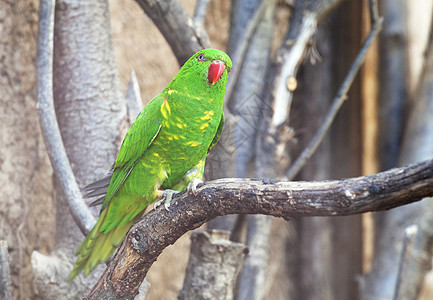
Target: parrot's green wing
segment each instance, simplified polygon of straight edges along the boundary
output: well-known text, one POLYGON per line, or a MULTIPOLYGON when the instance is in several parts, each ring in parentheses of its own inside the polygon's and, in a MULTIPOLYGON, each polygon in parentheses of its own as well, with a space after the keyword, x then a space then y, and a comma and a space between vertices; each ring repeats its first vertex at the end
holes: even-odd
POLYGON ((139 159, 157 136, 161 128, 160 106, 164 102, 162 95, 158 95, 144 108, 132 125, 124 139, 114 166, 111 180, 102 206, 101 211, 105 208, 124 182, 139 159))
POLYGON ((223 115, 222 113, 219 125, 217 129, 217 131, 208 149, 208 153, 212 150, 217 143, 221 135, 224 125, 225 121, 224 117, 224 113, 223 115))

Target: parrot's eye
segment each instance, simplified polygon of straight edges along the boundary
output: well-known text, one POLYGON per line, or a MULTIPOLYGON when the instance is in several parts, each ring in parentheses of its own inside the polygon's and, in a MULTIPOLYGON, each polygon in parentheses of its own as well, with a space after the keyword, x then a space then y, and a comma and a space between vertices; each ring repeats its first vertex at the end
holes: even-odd
POLYGON ((204 61, 208 59, 205 59, 205 58, 203 53, 199 54, 197 57, 197 61, 204 61))

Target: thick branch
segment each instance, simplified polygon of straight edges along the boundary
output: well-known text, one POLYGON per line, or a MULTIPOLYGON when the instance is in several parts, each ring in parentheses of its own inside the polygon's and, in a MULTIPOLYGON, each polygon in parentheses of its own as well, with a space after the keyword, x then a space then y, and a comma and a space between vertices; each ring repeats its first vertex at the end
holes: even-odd
POLYGON ((242 179, 234 178, 214 180, 201 185, 198 189, 196 195, 182 193, 172 200, 171 210, 167 211, 161 208, 151 211, 132 227, 116 255, 99 281, 89 295, 87 299, 98 299, 115 295, 120 299, 133 299, 148 270, 162 251, 185 233, 218 216, 229 214, 262 214, 282 217, 287 220, 294 216, 332 216, 357 214, 372 211, 385 210, 420 200, 433 194, 433 159, 416 164, 395 169, 369 176, 331 181, 305 182, 288 182, 258 179, 242 179))
POLYGON ((136 0, 146 14, 149 16, 165 38, 170 46, 180 65, 182 65, 194 53, 204 48, 209 48, 210 42, 206 32, 204 29, 195 24, 182 5, 178 0, 157 1, 141 0, 136 0))

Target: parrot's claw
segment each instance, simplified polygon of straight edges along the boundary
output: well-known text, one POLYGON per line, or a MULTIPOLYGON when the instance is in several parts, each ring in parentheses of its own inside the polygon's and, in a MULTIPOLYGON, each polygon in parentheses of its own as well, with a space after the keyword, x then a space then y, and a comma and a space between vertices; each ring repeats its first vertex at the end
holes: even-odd
POLYGON ((189 184, 188 185, 187 190, 189 193, 192 192, 192 194, 196 195, 197 192, 197 188, 198 184, 203 183, 203 181, 197 178, 192 178, 189 184))
MULTIPOLYGON (((161 199, 160 200, 154 203, 154 209, 157 209, 160 205, 164 203, 164 207, 167 211, 171 211, 170 210, 169 208, 171 204, 171 201, 174 195, 180 192, 181 191, 169 190, 171 189, 168 189, 164 190, 158 190, 157 194, 157 198, 161 199)), ((192 193, 195 195, 197 192, 197 185, 203 182, 203 181, 197 178, 192 178, 188 185, 187 189, 188 193, 192 193)))
POLYGON ((154 204, 154 209, 157 209, 160 205, 164 203, 164 208, 168 211, 170 211, 169 207, 170 207, 173 196, 174 195, 178 193, 179 193, 179 191, 169 190, 171 189, 168 189, 164 190, 159 190, 157 196, 157 197, 161 199, 154 204))

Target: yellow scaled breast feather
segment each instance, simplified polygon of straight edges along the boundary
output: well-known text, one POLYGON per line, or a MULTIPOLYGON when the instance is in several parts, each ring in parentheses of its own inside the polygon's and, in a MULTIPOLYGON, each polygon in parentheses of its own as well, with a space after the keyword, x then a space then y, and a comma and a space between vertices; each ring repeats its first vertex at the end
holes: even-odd
POLYGON ((170 106, 167 100, 164 97, 164 101, 161 106, 161 112, 164 118, 167 119, 169 114, 171 114, 171 111, 170 106))

